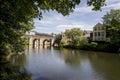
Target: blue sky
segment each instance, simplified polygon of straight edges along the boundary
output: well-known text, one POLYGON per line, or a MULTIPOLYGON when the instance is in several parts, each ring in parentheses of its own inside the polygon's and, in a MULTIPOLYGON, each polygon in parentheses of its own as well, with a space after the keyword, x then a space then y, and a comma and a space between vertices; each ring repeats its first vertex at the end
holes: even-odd
POLYGON ((120 9, 120 0, 106 0, 106 2, 107 6, 102 7, 102 11, 92 11, 92 7, 88 7, 86 4, 86 0, 81 0, 81 3, 79 5, 78 4, 74 10, 75 11, 69 14, 71 15, 67 16, 63 16, 55 11, 51 11, 44 13, 43 14, 43 18, 40 20, 36 18, 35 20, 34 18, 34 24, 35 28, 32 30, 42 33, 46 33, 50 34, 51 33, 55 33, 57 34, 65 31, 66 29, 70 29, 75 27, 79 28, 83 30, 92 30, 92 29, 96 23, 97 24, 98 22, 102 23, 102 19, 103 15, 105 15, 108 11, 109 13, 110 9, 120 9))

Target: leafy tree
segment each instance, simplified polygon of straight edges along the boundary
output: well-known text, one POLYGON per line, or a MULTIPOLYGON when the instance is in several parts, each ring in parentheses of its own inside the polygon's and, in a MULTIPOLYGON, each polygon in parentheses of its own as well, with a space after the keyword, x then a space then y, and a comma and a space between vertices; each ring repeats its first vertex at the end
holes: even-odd
POLYGON ((63 40, 63 38, 60 42, 60 47, 62 47, 66 45, 67 44, 66 40, 63 40))
POLYGON ((112 10, 105 15, 104 14, 103 21, 103 22, 106 28, 107 38, 109 38, 110 43, 116 47, 118 47, 116 48, 120 47, 120 9, 116 10, 112 10))
POLYGON ((87 38, 83 37, 81 37, 80 46, 84 46, 88 45, 88 41, 87 38))
POLYGON ((82 38, 82 30, 79 29, 81 28, 74 28, 70 30, 68 30, 67 29, 66 34, 68 38, 68 39, 72 41, 74 45, 79 45, 82 38))
MULTIPOLYGON (((70 12, 73 12, 76 4, 77 6, 80 2, 80 0, 47 0, 0 0, 0 54, 2 54, 6 55, 10 53, 15 52, 15 53, 23 51, 25 48, 25 46, 24 46, 27 42, 26 38, 25 37, 25 33, 33 28, 33 18, 39 17, 40 20, 42 17, 42 13, 47 11, 54 10, 61 14, 65 16, 65 15, 69 15, 70 12)), ((95 10, 99 10, 104 4, 105 0, 86 0, 88 1, 87 4, 94 7, 93 9, 95 10)))
POLYGON ((93 6, 93 9, 91 10, 99 10, 97 9, 101 10, 101 7, 107 4, 103 3, 107 0, 87 0, 88 7, 89 6, 93 6))
POLYGON ((55 37, 54 44, 53 44, 55 47, 56 43, 59 47, 60 45, 61 39, 61 35, 60 34, 56 34, 55 37))

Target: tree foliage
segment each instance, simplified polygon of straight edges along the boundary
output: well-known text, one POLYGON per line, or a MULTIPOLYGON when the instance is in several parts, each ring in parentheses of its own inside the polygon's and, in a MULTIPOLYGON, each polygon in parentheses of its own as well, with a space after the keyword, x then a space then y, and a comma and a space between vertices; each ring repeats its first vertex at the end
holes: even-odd
POLYGON ((54 43, 53 45, 54 47, 57 43, 57 46, 60 46, 61 39, 61 35, 60 34, 56 34, 55 37, 54 43))
MULTIPOLYGON (((26 38, 24 37, 26 32, 27 31, 31 30, 33 27, 33 18, 39 17, 41 20, 42 14, 42 13, 48 11, 53 10, 58 12, 65 16, 65 15, 69 15, 70 12, 73 12, 76 4, 77 6, 80 2, 80 0, 0 0, 0 53, 2 54, 6 54, 14 52, 19 52, 23 51, 25 47, 24 46, 26 43, 26 38)), ((93 5, 95 7, 92 9, 96 10, 99 10, 104 4, 105 0, 88 0, 88 5, 91 6, 93 5)))
POLYGON ((62 47, 66 45, 67 44, 66 40, 62 39, 60 42, 60 47, 62 47))
POLYGON ((70 39, 73 43, 74 45, 78 45, 80 42, 82 38, 82 30, 79 29, 81 28, 73 28, 71 29, 66 31, 66 34, 69 40, 70 39))
POLYGON ((120 47, 120 9, 116 10, 112 10, 105 15, 104 14, 103 21, 103 22, 106 28, 107 37, 110 39, 110 43, 115 46, 118 47, 120 47))
POLYGON ((105 5, 106 5, 105 2, 107 0, 87 0, 88 2, 87 1, 88 6, 93 6, 93 9, 91 10, 99 10, 97 9, 101 10, 101 7, 105 5))
POLYGON ((26 44, 26 38, 24 37, 25 33, 31 29, 32 29, 33 23, 32 18, 35 17, 35 9, 33 7, 33 1, 30 1, 29 3, 24 0, 23 1, 17 0, 1 0, 0 2, 0 6, 1 10, 0 17, 0 53, 5 54, 7 54, 13 52, 17 52, 24 51, 22 50, 26 47, 22 46, 26 44))

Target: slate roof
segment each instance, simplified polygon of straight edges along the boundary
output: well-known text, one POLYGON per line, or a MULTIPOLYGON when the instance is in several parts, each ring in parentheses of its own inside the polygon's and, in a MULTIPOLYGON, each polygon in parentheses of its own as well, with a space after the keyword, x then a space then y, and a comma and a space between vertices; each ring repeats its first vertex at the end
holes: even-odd
POLYGON ((98 26, 102 27, 103 25, 104 24, 98 23, 93 27, 98 27, 98 26))

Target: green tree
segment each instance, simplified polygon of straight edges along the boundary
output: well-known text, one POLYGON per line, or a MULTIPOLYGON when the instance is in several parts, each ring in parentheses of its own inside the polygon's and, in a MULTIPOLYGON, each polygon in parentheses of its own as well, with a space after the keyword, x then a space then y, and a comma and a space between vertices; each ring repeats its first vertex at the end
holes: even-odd
MULTIPOLYGON (((42 13, 47 11, 54 10, 61 14, 65 16, 65 15, 69 15, 70 12, 73 12, 76 4, 77 6, 80 2, 80 0, 47 0, 0 0, 0 54, 2 54, 6 55, 10 53, 15 52, 15 53, 23 51, 27 42, 26 40, 25 33, 33 28, 33 18, 39 17, 40 20, 42 17, 42 13)), ((88 0, 87 4, 90 6, 93 6, 94 11, 95 10, 99 10, 104 4, 105 0, 88 0)))
POLYGON ((71 30, 67 30, 66 33, 66 34, 68 38, 68 39, 72 41, 73 45, 77 45, 75 46, 79 45, 81 40, 83 36, 82 35, 82 30, 79 29, 81 28, 72 28, 71 30))
POLYGON ((62 39, 60 42, 60 47, 62 47, 66 45, 68 43, 66 41, 62 39))
POLYGON ((88 39, 84 37, 81 37, 80 46, 84 46, 88 45, 88 39))
POLYGON ((110 43, 115 47, 119 48, 120 46, 120 9, 116 9, 118 10, 112 10, 105 15, 104 14, 103 21, 103 22, 106 28, 107 38, 109 38, 110 43))
POLYGON ((59 34, 55 34, 55 38, 53 46, 57 46, 55 45, 60 46, 61 39, 61 35, 59 34))

